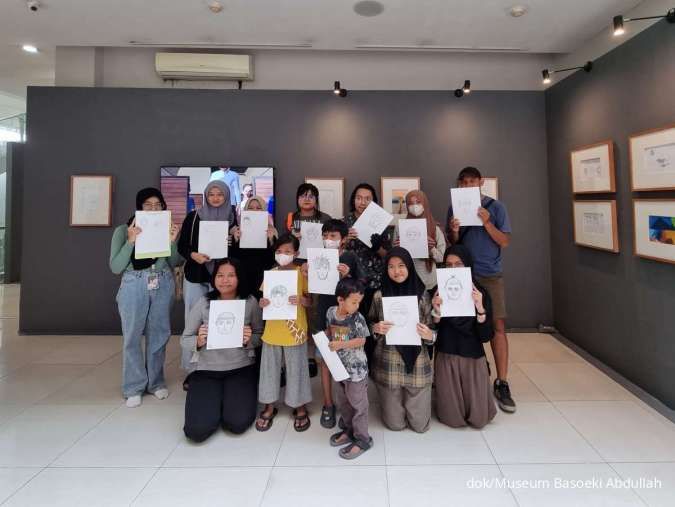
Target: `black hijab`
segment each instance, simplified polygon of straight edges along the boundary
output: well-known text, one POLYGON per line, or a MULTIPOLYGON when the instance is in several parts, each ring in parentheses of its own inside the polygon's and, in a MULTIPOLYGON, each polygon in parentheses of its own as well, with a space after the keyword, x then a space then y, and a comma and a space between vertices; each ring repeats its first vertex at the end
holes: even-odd
MULTIPOLYGON (((143 203, 148 199, 152 197, 158 198, 161 204, 162 210, 166 210, 167 206, 164 198, 160 190, 152 187, 146 187, 139 191, 136 196, 136 211, 143 211, 143 203)), ((157 260, 156 258, 146 259, 135 259, 135 246, 131 255, 131 260, 134 270, 143 270, 151 267, 157 260)), ((131 226, 135 218, 135 214, 128 220, 127 225, 131 226)))
MULTIPOLYGON (((394 247, 389 251, 384 260, 384 266, 385 272, 382 278, 382 297, 411 296, 418 296, 418 301, 425 291, 425 286, 417 274, 411 257, 408 251, 401 247, 394 247), (402 283, 397 283, 391 279, 386 271, 390 260, 395 257, 401 259, 406 266, 408 273, 408 278, 402 283)), ((411 374, 418 356, 421 351, 421 346, 405 345, 396 345, 396 348, 404 361, 406 372, 411 374)))

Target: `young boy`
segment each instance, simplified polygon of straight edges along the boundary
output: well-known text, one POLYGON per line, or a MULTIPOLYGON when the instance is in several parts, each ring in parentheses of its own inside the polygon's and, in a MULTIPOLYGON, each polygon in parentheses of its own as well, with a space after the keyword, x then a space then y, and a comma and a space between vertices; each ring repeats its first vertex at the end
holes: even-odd
MULTIPOLYGON (((307 356, 307 318, 305 308, 312 304, 307 294, 307 279, 301 272, 300 267, 293 264, 299 249, 299 240, 290 234, 284 234, 274 244, 276 269, 283 270, 296 270, 298 278, 298 296, 288 296, 289 303, 298 307, 296 320, 267 320, 262 339, 263 343, 262 350, 258 398, 260 403, 265 405, 256 422, 256 430, 261 431, 269 430, 277 413, 274 403, 279 399, 280 389, 281 367, 285 364, 286 376, 285 403, 294 409, 294 429, 299 432, 306 431, 310 426, 310 421, 306 406, 312 399, 307 356)), ((264 308, 272 302, 264 297, 260 299, 260 308, 264 308)))
POLYGON ((364 317, 357 311, 364 296, 365 286, 358 280, 346 278, 339 282, 336 289, 337 305, 329 308, 326 314, 326 332, 330 336, 329 349, 337 352, 351 378, 337 384, 337 403, 345 426, 344 430, 330 436, 330 445, 336 447, 343 447, 339 452, 340 457, 347 459, 355 459, 372 447, 373 441, 368 432, 368 371, 367 360, 364 348, 366 337, 370 334, 364 317))
MULTIPOLYGON (((352 252, 344 250, 347 241, 348 227, 342 220, 332 219, 323 224, 322 230, 324 248, 339 249, 339 262, 338 269, 341 279, 349 278, 356 279, 361 279, 361 272, 356 255, 352 252)), ((320 423, 323 427, 330 429, 336 426, 336 410, 332 396, 332 386, 330 372, 321 359, 320 352, 316 348, 315 357, 319 361, 323 396, 323 405, 320 423)), ((318 332, 326 330, 326 313, 331 306, 337 305, 336 296, 323 294, 318 296, 314 329, 318 332)))

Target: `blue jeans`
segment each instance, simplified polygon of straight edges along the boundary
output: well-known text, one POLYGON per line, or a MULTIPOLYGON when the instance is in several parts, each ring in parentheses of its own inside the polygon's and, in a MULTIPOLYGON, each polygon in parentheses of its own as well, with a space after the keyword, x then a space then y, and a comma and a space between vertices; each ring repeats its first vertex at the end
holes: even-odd
POLYGON ((175 285, 173 275, 168 269, 154 272, 159 276, 159 289, 148 290, 148 278, 152 271, 148 269, 140 271, 125 271, 122 277, 121 285, 116 298, 121 319, 124 340, 123 349, 123 396, 128 397, 141 394, 145 391, 153 392, 166 387, 164 376, 164 367, 166 346, 171 334, 170 323, 170 312, 175 292, 175 285), (146 337, 144 354, 142 336, 146 337))
MULTIPOLYGON (((187 323, 189 313, 194 304, 211 289, 210 284, 206 283, 194 283, 184 278, 183 287, 184 315, 184 323, 187 323)), ((186 370, 190 368, 190 361, 192 354, 189 350, 187 351, 181 348, 181 367, 186 370)))

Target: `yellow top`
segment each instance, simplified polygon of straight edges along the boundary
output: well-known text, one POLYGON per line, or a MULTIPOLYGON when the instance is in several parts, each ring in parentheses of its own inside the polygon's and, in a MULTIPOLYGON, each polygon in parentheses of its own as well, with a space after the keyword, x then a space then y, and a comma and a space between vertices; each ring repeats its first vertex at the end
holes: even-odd
MULTIPOLYGON (((304 344, 307 340, 308 325, 306 309, 300 304, 298 304, 297 313, 297 319, 294 321, 299 330, 304 331, 304 340, 297 341, 295 336, 289 328, 287 321, 283 320, 270 320, 266 321, 262 341, 270 345, 285 346, 294 346, 304 344)), ((298 274, 298 284, 297 293, 299 297, 308 292, 308 285, 307 280, 300 272, 300 267, 295 267, 298 274)), ((274 271, 279 268, 273 268, 274 271)))

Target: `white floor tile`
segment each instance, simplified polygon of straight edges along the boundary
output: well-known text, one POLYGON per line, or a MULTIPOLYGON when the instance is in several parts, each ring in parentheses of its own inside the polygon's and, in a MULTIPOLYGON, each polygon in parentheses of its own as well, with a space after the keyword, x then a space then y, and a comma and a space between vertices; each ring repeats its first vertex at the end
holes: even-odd
POLYGON ((44 364, 74 364, 97 365, 103 362, 116 354, 120 353, 122 346, 122 336, 68 336, 68 342, 58 347, 58 349, 43 356, 35 363, 44 364))
POLYGON ((675 461, 675 424, 665 424, 631 401, 596 401, 594 402, 556 402, 555 404, 564 415, 607 461, 647 462, 654 461, 675 461))
POLYGON ((15 507, 31 507, 43 505, 70 507, 80 506, 84 507, 95 506, 105 506, 116 507, 130 504, 152 476, 154 469, 52 469, 44 470, 19 491, 4 505, 15 507))
POLYGON ((520 403, 516 413, 503 415, 483 429, 484 436, 498 463, 573 463, 602 462, 601 458, 550 403, 520 403))
POLYGON ((509 349, 509 360, 515 363, 528 362, 583 362, 582 358, 548 334, 534 333, 508 333, 509 349))
POLYGON ((651 507, 672 507, 675 497, 675 463, 612 463, 611 466, 624 480, 629 480, 634 491, 651 507))
POLYGON ((281 467, 272 470, 268 486, 260 507, 295 507, 309 505, 320 505, 324 507, 385 507, 389 505, 388 498, 386 472, 384 467, 334 467, 288 468, 281 467))
POLYGON ((77 378, 84 375, 90 368, 89 366, 63 365, 39 365, 31 364, 23 367, 0 380, 0 403, 34 403, 51 394, 77 378))
POLYGON ((32 478, 42 470, 39 468, 0 468, 0 503, 3 502, 18 490, 32 478))
POLYGON ((419 466, 407 467, 389 466, 387 470, 388 476, 390 507, 408 507, 417 505, 427 507, 444 507, 451 505, 466 507, 515 506, 517 505, 509 489, 495 487, 496 480, 502 478, 498 465, 438 465, 434 466, 419 466))
POLYGON ((536 465, 505 465, 500 468, 509 482, 520 506, 525 507, 557 507, 581 506, 588 507, 602 507, 606 506, 619 507, 643 507, 643 503, 632 490, 615 487, 620 478, 607 464, 540 464, 536 465))
POLYGON ((133 504, 136 507, 165 507, 170 505, 185 506, 191 506, 226 505, 234 507, 257 507, 260 503, 267 484, 271 469, 259 467, 257 468, 204 468, 178 469, 168 468, 160 469, 133 504))
POLYGON ((0 425, 1 425, 26 410, 30 406, 25 404, 0 404, 0 425))

